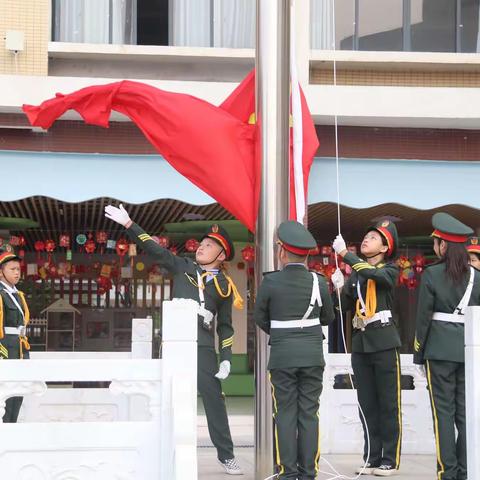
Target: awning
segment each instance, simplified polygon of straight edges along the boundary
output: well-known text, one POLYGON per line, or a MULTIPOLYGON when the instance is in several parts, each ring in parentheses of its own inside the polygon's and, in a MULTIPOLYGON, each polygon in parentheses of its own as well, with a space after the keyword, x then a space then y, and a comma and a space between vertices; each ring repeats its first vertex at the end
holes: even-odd
POLYGON ((8 170, 10 181, 4 181, 0 190, 0 201, 12 201, 33 196, 43 196, 74 203, 102 197, 118 199, 131 204, 138 204, 160 199, 175 199, 194 205, 208 205, 215 201, 181 175, 159 155, 119 155, 5 151, 0 151, 0 161, 4 172, 8 170))
MULTIPOLYGON (((459 204, 477 207, 480 202, 478 195, 478 180, 480 176, 480 162, 405 160, 350 158, 341 158, 339 162, 340 182, 340 204, 356 208, 366 208, 387 203, 394 203, 418 209, 425 210, 451 204, 459 204)), ((335 158, 315 158, 309 182, 309 204, 337 201, 335 158)))
MULTIPOLYGON (((160 155, 122 155, 20 152, 0 150, 1 165, 9 171, 9 176, 13 181, 3 182, 0 191, 0 201, 13 201, 34 196, 44 196, 67 202, 80 202, 102 197, 117 199, 134 205, 164 199, 172 199, 193 205, 208 205, 215 201, 177 172, 160 155)), ((340 162, 340 200, 342 205, 355 208, 366 208, 387 203, 393 203, 423 210, 431 209, 450 204, 478 207, 478 179, 480 175, 480 162, 467 162, 342 158, 340 162)), ((335 167, 335 158, 315 158, 310 177, 309 192, 309 205, 324 202, 337 202, 335 167)))

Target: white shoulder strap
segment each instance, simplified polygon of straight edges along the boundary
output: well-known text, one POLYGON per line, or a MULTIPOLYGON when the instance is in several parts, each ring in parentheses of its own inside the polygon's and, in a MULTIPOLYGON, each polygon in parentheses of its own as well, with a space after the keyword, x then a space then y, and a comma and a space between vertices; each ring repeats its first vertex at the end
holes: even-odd
POLYGON ((313 278, 312 290, 310 302, 309 306, 302 319, 303 320, 307 320, 316 304, 320 307, 322 307, 322 303, 319 284, 318 276, 315 272, 310 272, 313 278))
POLYGON ((470 276, 468 284, 465 292, 454 312, 454 314, 458 314, 463 315, 465 314, 465 310, 468 305, 470 301, 471 296, 474 284, 475 271, 473 267, 470 267, 470 276))

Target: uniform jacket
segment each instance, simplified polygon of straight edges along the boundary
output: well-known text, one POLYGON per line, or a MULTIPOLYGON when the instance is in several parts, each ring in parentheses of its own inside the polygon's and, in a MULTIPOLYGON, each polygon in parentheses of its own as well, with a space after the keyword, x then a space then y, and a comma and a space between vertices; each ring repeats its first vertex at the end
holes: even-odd
MULTIPOLYGON (((414 362, 421 365, 426 359, 464 362, 464 324, 432 320, 433 312, 453 313, 458 305, 466 290, 470 274, 468 273, 461 285, 456 286, 447 278, 445 263, 442 261, 426 267, 421 279, 417 308, 416 325, 416 335, 414 345, 414 362)), ((469 304, 471 306, 480 306, 480 272, 474 269, 474 284, 469 304)))
MULTIPOLYGON (((342 309, 346 311, 350 310, 353 316, 355 312, 356 302, 358 298, 357 291, 357 284, 360 283, 360 287, 363 298, 366 298, 367 281, 370 279, 375 281, 377 302, 376 312, 387 310, 392 311, 394 303, 394 291, 399 274, 399 268, 393 263, 385 263, 381 262, 374 266, 362 260, 349 251, 344 257, 344 261, 351 266, 353 270, 351 275, 346 283, 342 292, 342 309)), ((352 335, 352 351, 356 353, 369 353, 381 351, 401 346, 401 340, 396 326, 392 318, 389 325, 383 326, 378 322, 367 325, 364 330, 354 329, 352 335)))
POLYGON ((318 275, 322 305, 320 309, 317 304, 308 318, 320 318, 321 325, 300 328, 270 329, 270 320, 284 321, 301 319, 308 309, 311 297, 313 282, 312 274, 303 266, 298 264, 286 265, 281 271, 271 272, 265 276, 259 288, 255 304, 254 317, 256 324, 270 336, 271 349, 268 369, 281 368, 319 366, 325 365, 323 353, 323 342, 322 325, 327 325, 333 321, 334 313, 331 299, 325 279, 318 275))
MULTIPOLYGON (((197 284, 197 272, 204 273, 203 269, 191 259, 174 255, 167 249, 160 246, 139 226, 134 223, 127 231, 130 238, 160 265, 171 273, 173 277, 173 297, 191 299, 200 302, 197 284)), ((217 316, 216 321, 216 329, 219 339, 220 360, 231 360, 233 337, 234 332, 232 324, 232 295, 226 298, 222 298, 216 288, 214 282, 211 280, 205 283, 204 295, 205 299, 205 308, 217 316)), ((199 316, 198 321, 198 346, 203 347, 214 347, 214 328, 207 330, 203 327, 203 318, 199 316)), ((222 292, 228 292, 228 283, 223 273, 218 272, 217 279, 222 292)))

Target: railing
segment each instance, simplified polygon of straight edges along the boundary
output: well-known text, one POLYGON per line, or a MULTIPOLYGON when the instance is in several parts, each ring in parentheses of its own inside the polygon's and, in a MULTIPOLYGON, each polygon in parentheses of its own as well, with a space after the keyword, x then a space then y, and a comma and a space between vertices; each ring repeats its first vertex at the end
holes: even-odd
MULTIPOLYGON (((0 458, 3 478, 36 480, 69 478, 113 480, 176 479, 188 480, 197 478, 196 453, 196 352, 197 304, 188 300, 176 300, 164 303, 163 360, 137 358, 149 350, 132 344, 131 358, 81 358, 89 353, 59 354, 55 358, 39 359, 52 353, 36 353, 31 360, 11 360, 0 363, 0 418, 4 412, 6 399, 13 396, 25 396, 19 424, 2 424, 2 438, 9 440, 0 442, 0 458), (75 388, 47 388, 46 382, 105 382, 108 388, 93 389, 75 388)), ((140 334, 132 339, 138 343, 148 343, 148 338, 140 334)))

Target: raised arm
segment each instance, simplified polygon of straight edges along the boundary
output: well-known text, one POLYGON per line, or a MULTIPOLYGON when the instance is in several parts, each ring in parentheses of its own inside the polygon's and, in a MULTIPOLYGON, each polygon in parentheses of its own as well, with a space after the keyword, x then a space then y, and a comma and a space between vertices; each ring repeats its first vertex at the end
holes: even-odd
POLYGON ((132 221, 121 203, 119 208, 109 205, 105 207, 105 216, 126 228, 126 231, 130 239, 134 242, 144 251, 163 267, 172 272, 181 271, 185 270, 187 263, 187 259, 174 255, 167 249, 160 246, 139 226, 132 221))

